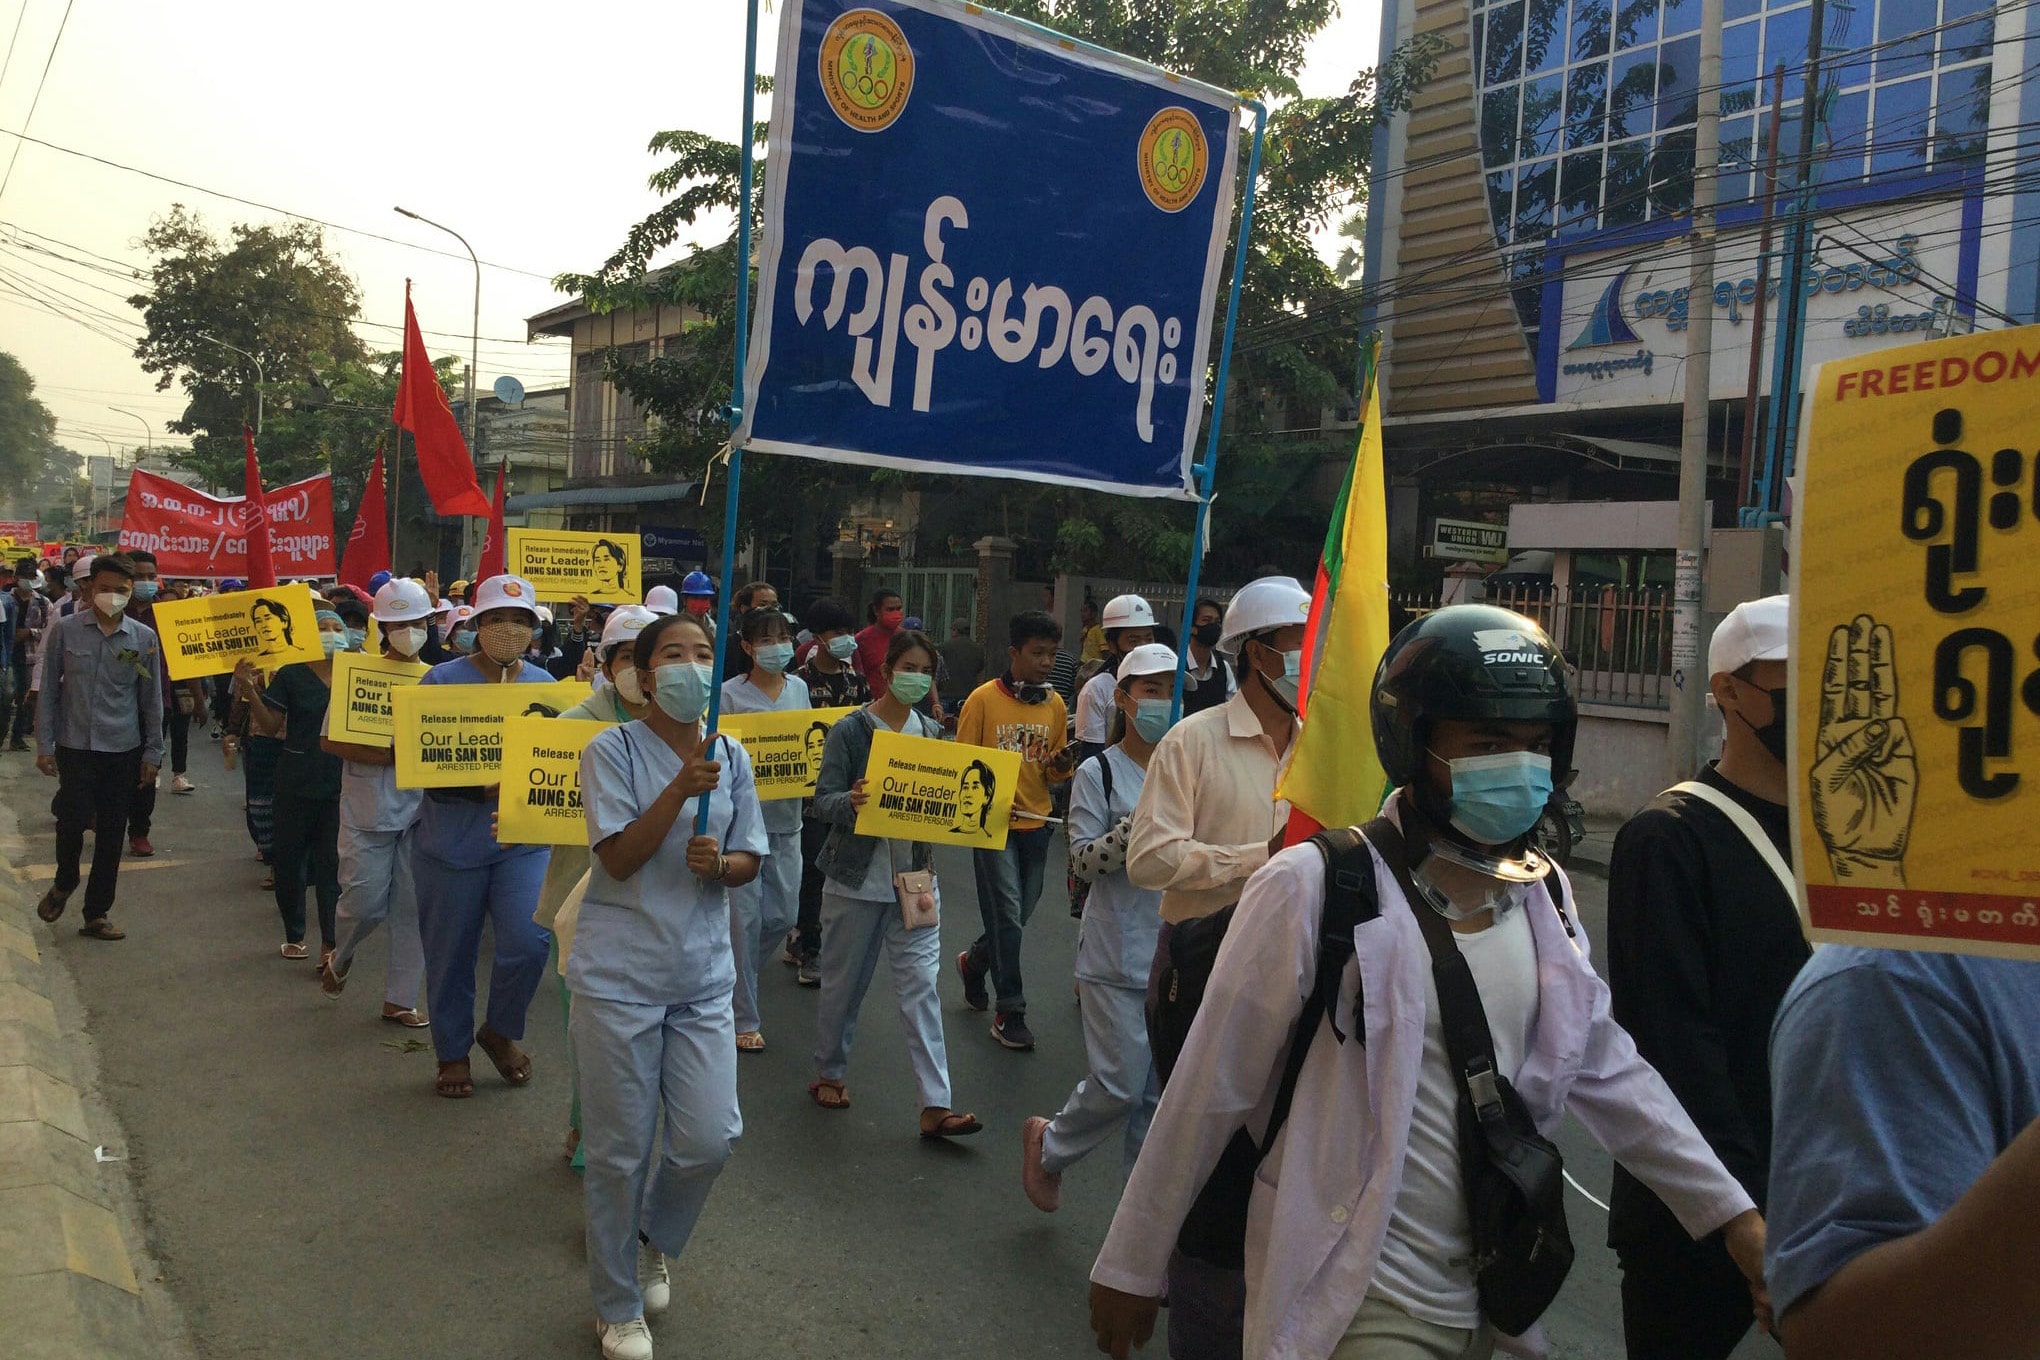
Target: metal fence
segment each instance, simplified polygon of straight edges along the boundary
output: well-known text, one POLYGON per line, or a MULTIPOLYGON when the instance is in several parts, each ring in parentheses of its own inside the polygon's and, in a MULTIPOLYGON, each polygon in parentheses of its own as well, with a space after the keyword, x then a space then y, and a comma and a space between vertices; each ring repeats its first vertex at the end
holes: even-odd
MULTIPOLYGON (((1669 709, 1673 609, 1670 592, 1660 587, 1527 586, 1488 590, 1483 602, 1519 612, 1539 622, 1576 669, 1580 701, 1655 709, 1669 709)), ((1399 591, 1392 596, 1392 609, 1404 617, 1418 617, 1439 607, 1438 595, 1399 591)))

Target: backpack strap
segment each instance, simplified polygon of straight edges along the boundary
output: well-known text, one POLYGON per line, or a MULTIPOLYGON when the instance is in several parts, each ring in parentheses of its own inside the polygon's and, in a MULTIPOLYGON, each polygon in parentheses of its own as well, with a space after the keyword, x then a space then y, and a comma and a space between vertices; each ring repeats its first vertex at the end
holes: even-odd
POLYGON ((1707 804, 1723 815, 1745 839, 1777 879, 1788 900, 1796 905, 1798 897, 1797 887, 1791 868, 1762 827, 1746 809, 1722 792, 1707 784, 1694 780, 1678 783, 1669 791, 1682 794, 1707 804))

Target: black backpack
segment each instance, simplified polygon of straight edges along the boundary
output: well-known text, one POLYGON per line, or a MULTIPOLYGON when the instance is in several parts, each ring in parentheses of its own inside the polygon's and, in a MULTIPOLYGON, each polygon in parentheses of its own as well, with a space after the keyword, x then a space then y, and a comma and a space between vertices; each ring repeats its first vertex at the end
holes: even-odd
MULTIPOLYGON (((1194 1202, 1178 1236, 1177 1247, 1185 1255, 1219 1268, 1243 1269, 1247 1211, 1256 1171, 1287 1119, 1299 1075, 1321 1021, 1329 1016, 1335 1037, 1342 1043, 1347 1037, 1335 1012, 1340 980, 1354 953, 1354 926, 1379 914, 1372 855, 1356 827, 1322 831, 1310 839, 1326 860, 1326 887, 1321 915, 1316 976, 1297 1023, 1263 1139, 1257 1142, 1244 1128, 1236 1132, 1194 1202)), ((1182 1052, 1235 908, 1229 907, 1214 915, 1181 923, 1173 929, 1148 1024, 1153 1059, 1164 1084, 1182 1052)), ((1361 1033, 1361 1000, 1356 996, 1350 1030, 1361 1033)))

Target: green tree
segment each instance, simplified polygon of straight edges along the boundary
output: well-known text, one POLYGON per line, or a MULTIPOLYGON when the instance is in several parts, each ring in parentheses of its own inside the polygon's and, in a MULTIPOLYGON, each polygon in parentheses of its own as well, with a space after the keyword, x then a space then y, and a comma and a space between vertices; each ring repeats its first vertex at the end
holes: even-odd
POLYGON ((54 441, 56 419, 47 407, 34 395, 35 380, 12 354, 0 352, 0 487, 5 487, 9 505, 18 507, 22 490, 29 487, 40 473, 54 441))
POLYGON ((159 391, 180 385, 188 398, 186 409, 168 428, 193 437, 191 451, 172 454, 173 461, 200 474, 209 486, 232 493, 242 491, 244 460, 242 426, 255 420, 256 371, 228 345, 253 355, 261 364, 265 405, 264 480, 290 481, 326 466, 315 441, 300 441, 306 455, 280 450, 273 465, 267 449, 276 431, 267 413, 287 408, 310 384, 315 371, 335 372, 368 362, 366 350, 351 328, 361 306, 358 286, 326 248, 320 228, 302 222, 279 227, 236 224, 222 241, 196 214, 176 204, 169 215, 153 224, 142 242, 152 258, 147 289, 129 300, 144 316, 147 331, 134 352, 145 371, 156 374, 159 391))

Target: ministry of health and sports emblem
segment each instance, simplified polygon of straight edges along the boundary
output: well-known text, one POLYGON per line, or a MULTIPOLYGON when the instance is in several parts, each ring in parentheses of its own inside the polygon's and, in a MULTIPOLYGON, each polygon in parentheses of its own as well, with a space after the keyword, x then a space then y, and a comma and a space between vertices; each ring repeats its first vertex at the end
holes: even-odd
POLYGON ((1141 184, 1150 201, 1167 213, 1179 212, 1196 198, 1208 171, 1208 148, 1204 132, 1194 115, 1182 107, 1164 107, 1151 118, 1138 141, 1138 168, 1141 184))
POLYGON ((855 9, 842 14, 828 26, 820 46, 819 72, 823 90, 833 110, 844 123, 858 131, 872 133, 886 129, 900 116, 910 96, 914 75, 914 56, 901 29, 889 16, 871 9, 855 9))

